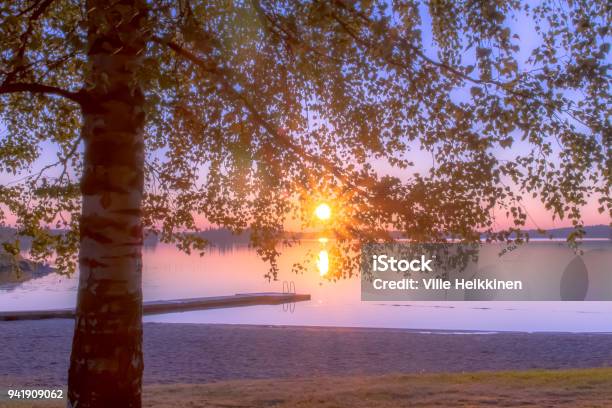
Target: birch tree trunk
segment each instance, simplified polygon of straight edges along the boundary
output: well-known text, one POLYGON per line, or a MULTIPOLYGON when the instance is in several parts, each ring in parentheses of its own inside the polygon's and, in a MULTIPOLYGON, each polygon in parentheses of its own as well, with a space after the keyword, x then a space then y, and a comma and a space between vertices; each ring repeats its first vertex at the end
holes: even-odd
POLYGON ((81 181, 82 205, 79 263, 80 272, 75 327, 69 373, 68 406, 81 408, 98 407, 140 407, 143 365, 142 346, 142 299, 141 284, 142 262, 142 229, 141 206, 143 192, 144 140, 144 95, 135 75, 142 64, 147 37, 147 13, 145 0, 122 0, 110 2, 97 0, 89 0, 87 6, 89 72, 86 83, 87 101, 83 106, 84 173, 81 181))

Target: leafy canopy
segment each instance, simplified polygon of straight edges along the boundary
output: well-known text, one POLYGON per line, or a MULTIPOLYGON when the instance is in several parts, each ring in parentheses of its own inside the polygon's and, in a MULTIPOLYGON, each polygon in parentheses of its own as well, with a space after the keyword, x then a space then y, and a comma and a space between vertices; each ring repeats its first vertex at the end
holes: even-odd
MULTIPOLYGON (((334 278, 352 271, 355 252, 363 241, 390 239, 389 230, 399 230, 408 239, 438 242, 450 237, 474 242, 482 231, 491 239, 506 240, 528 220, 522 196, 538 197, 554 217, 571 219, 580 235, 581 209, 590 197, 599 200, 599 211, 612 215, 609 51, 611 10, 607 1, 541 1, 535 5, 518 1, 390 0, 384 1, 150 0, 146 62, 137 75, 147 97, 145 225, 185 250, 203 250, 205 241, 185 231, 198 231, 202 219, 238 231, 251 228, 253 243, 276 275, 276 258, 286 224, 316 227, 311 212, 321 199, 332 204, 334 215, 327 231, 336 237, 334 278), (512 228, 498 230, 495 216, 511 219, 512 228), (520 37, 526 26, 534 27, 534 36, 520 37)), ((89 88, 86 32, 88 13, 86 1, 68 0, 11 1, 0 1, 0 112, 5 129, 0 138, 0 170, 8 181, 0 185, 0 218, 15 213, 20 234, 34 237, 32 254, 41 258, 55 252, 63 269, 70 272, 78 244, 79 178, 81 173, 80 98, 89 88), (66 234, 51 234, 49 226, 68 230, 66 234)), ((96 24, 112 24, 111 17, 96 24)))

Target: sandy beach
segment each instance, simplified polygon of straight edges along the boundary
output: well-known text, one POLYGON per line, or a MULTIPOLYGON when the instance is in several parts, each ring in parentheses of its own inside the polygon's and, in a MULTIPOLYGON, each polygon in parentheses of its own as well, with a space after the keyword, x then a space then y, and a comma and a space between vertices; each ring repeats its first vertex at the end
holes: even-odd
MULTIPOLYGON (((440 332, 421 333, 407 330, 380 329, 213 325, 145 323, 144 328, 145 384, 206 383, 237 380, 312 378, 322 376, 344 376, 381 375, 393 373, 453 373, 484 371, 612 367, 612 334, 531 333, 451 334, 440 332)), ((61 386, 65 385, 73 325, 70 320, 0 322, 2 345, 0 349, 0 386, 61 386)))
MULTIPOLYGON (((483 407, 609 407, 612 396, 612 334, 530 333, 453 333, 384 329, 146 323, 144 342, 145 362, 143 407, 154 408, 181 406, 197 407, 308 408, 483 407)), ((8 389, 39 388, 65 388, 73 324, 70 320, 0 322, 1 346, 0 351, 0 408, 57 408, 65 406, 65 400, 14 401, 6 398, 8 389)))

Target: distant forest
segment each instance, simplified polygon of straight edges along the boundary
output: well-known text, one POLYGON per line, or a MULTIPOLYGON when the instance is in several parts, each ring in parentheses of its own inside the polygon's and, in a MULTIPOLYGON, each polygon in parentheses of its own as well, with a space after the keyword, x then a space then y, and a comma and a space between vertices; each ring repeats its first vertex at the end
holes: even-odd
MULTIPOLYGON (((210 228, 198 233, 198 235, 207 240, 215 247, 222 249, 228 248, 236 245, 240 246, 249 244, 250 238, 250 231, 246 230, 240 234, 235 234, 231 231, 225 228, 210 228)), ((558 239, 564 239, 573 231, 573 227, 550 229, 543 234, 535 230, 528 230, 529 237, 539 239, 545 238, 558 239)), ((584 227, 586 233, 585 238, 590 239, 608 239, 612 240, 612 227, 605 225, 594 225, 584 227)), ((5 242, 12 242, 15 238, 17 229, 9 227, 0 227, 0 243, 5 242)), ((287 238, 304 239, 317 239, 319 234, 310 232, 286 232, 287 238)), ((159 241, 157 236, 150 234, 146 234, 144 245, 148 248, 155 247, 159 241)), ((31 239, 27 237, 20 237, 20 245, 22 249, 27 249, 31 244, 31 239)), ((401 237, 401 233, 395 232, 391 234, 397 238, 401 237)), ((62 234, 62 230, 56 230, 55 233, 62 234)))

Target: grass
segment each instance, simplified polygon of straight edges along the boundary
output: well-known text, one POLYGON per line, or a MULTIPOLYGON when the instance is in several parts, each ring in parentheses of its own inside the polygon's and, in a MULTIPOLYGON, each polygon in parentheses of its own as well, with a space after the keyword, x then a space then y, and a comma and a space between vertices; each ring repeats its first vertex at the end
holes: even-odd
MULTIPOLYGON (((567 370, 543 370, 500 372, 486 372, 455 374, 399 374, 380 376, 340 377, 325 377, 283 380, 247 380, 202 384, 155 385, 144 387, 143 406, 150 408, 173 407, 254 408, 383 408, 416 407, 612 407, 612 368, 567 370)), ((45 402, 17 402, 2 400, 0 407, 14 408, 37 407, 52 408, 65 406, 65 401, 45 402)))

